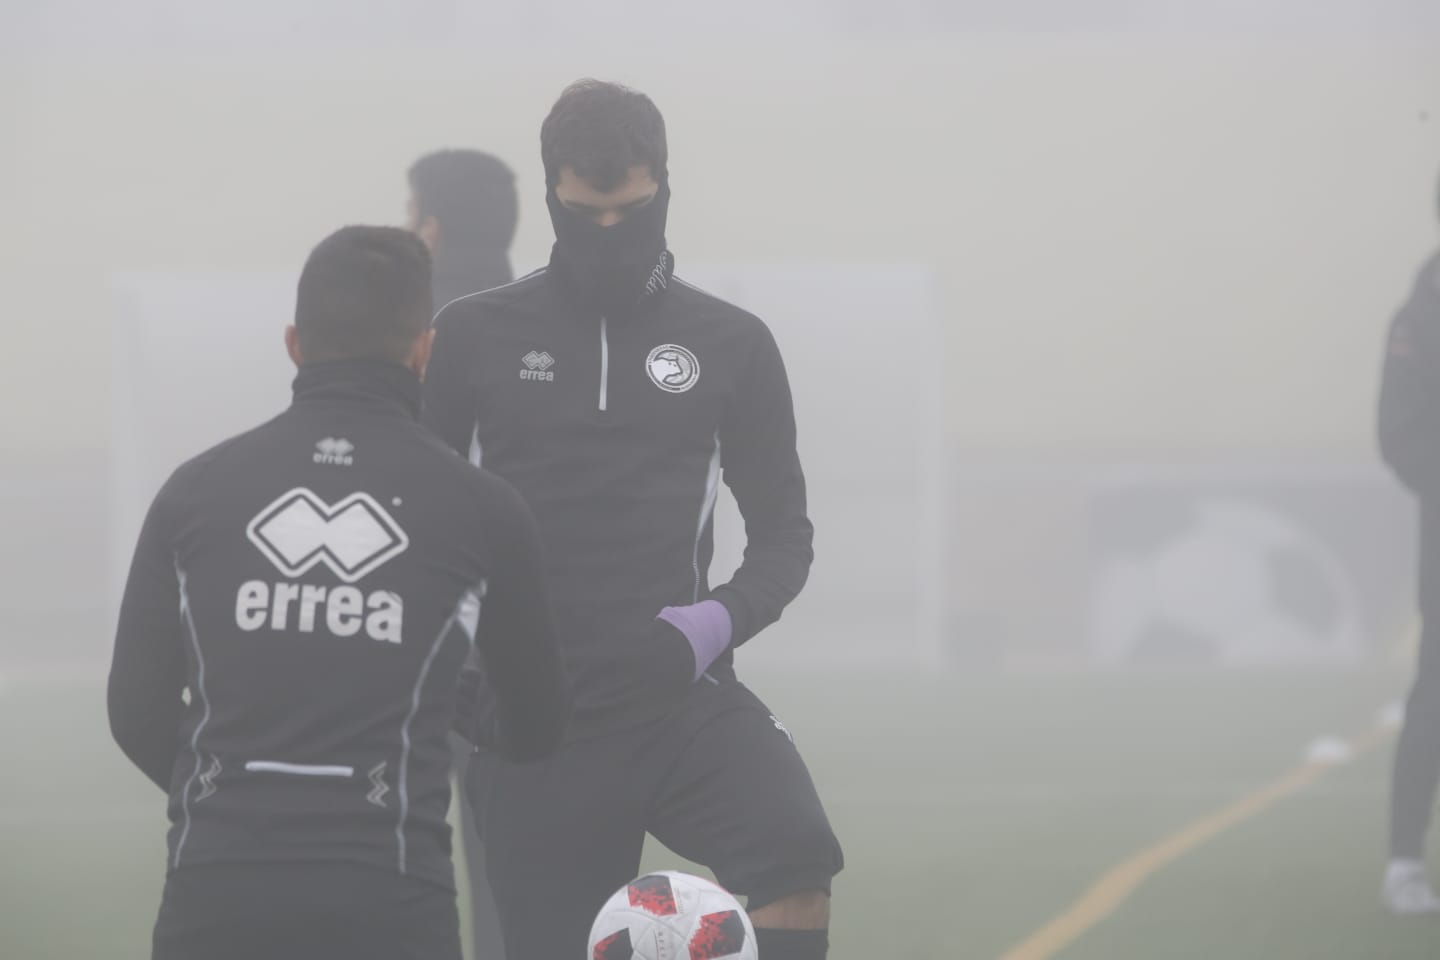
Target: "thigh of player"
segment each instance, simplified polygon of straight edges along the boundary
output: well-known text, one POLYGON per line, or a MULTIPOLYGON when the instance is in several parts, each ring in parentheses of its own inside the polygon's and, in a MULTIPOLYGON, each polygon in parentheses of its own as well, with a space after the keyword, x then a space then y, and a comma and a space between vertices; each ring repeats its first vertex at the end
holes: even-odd
POLYGON ((1436 610, 1423 624, 1414 680, 1407 703, 1406 719, 1413 736, 1424 732, 1426 746, 1433 745, 1440 750, 1440 737, 1435 737, 1433 733, 1440 730, 1440 610, 1436 610))
POLYGON ((644 785, 640 774, 645 742, 654 735, 642 729, 570 743, 546 760, 518 765, 498 758, 488 770, 489 792, 485 817, 486 863, 505 941, 507 960, 546 960, 582 956, 597 911, 614 891, 632 879, 638 870, 644 837, 644 785))
POLYGON ((675 732, 683 738, 654 802, 650 830, 656 838, 681 856, 709 867, 724 888, 748 897, 751 911, 796 894, 830 891, 831 880, 843 867, 843 855, 809 772, 788 730, 750 690, 734 680, 705 687, 698 688, 675 732))
POLYGON ((1416 666, 1416 675, 1409 701, 1410 713, 1412 717, 1418 712, 1440 713, 1440 504, 1423 503, 1421 512, 1422 522, 1421 528, 1418 597, 1421 615, 1421 639, 1416 666))

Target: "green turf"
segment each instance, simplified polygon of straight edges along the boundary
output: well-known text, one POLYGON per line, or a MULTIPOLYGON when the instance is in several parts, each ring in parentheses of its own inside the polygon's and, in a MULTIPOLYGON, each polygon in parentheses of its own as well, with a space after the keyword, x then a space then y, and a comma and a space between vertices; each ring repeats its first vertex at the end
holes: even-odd
MULTIPOLYGON (((1355 734, 1373 723, 1376 709, 1403 689, 1404 675, 1391 669, 1343 672, 1139 673, 965 677, 853 671, 824 676, 769 674, 751 680, 796 734, 847 850, 848 870, 837 880, 832 957, 912 960, 997 957, 1068 904, 1105 868, 1288 770, 1314 736, 1355 734)), ((1389 744, 1160 871, 1117 912, 1059 955, 1066 960, 1323 960, 1440 959, 1440 923, 1393 921, 1375 907, 1383 850, 1389 744)), ((99 687, 29 688, 14 682, 0 700, 0 756, 6 759, 5 791, 0 797, 0 959, 143 957, 163 872, 163 798, 109 744, 99 687)), ((646 866, 678 866, 676 859, 652 845, 646 866)))

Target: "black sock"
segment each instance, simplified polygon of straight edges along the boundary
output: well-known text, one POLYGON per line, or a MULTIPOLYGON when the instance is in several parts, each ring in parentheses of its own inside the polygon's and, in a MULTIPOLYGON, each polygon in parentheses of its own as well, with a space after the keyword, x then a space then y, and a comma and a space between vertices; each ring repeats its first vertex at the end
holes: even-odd
POLYGON ((828 949, 828 930, 801 930, 766 928, 757 928, 756 933, 758 953, 761 960, 825 960, 828 949))

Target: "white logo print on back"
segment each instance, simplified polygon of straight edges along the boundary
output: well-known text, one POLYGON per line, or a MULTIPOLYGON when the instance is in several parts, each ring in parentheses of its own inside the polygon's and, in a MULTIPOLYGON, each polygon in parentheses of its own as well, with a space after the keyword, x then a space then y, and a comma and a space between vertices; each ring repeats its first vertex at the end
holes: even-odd
POLYGON ((354 462, 353 454, 355 447, 353 443, 343 438, 327 437, 317 442, 316 449, 313 459, 316 464, 323 464, 343 466, 351 466, 354 462))
POLYGON ((366 597, 354 584, 409 548, 409 538, 385 509, 369 494, 356 492, 331 505, 307 488, 297 488, 283 495, 260 512, 247 527, 247 537, 285 577, 298 578, 322 563, 346 585, 337 587, 249 581, 240 587, 236 600, 236 624, 243 630, 256 631, 268 624, 276 632, 293 629, 303 633, 315 632, 321 613, 327 632, 340 637, 354 636, 363 629, 372 640, 401 643, 403 600, 392 591, 378 590, 366 597))
POLYGON ((407 536, 378 502, 368 494, 359 491, 331 506, 307 488, 298 488, 283 495, 258 514, 247 527, 247 536, 285 576, 298 577, 322 562, 344 582, 354 583, 405 550, 409 543, 407 536))

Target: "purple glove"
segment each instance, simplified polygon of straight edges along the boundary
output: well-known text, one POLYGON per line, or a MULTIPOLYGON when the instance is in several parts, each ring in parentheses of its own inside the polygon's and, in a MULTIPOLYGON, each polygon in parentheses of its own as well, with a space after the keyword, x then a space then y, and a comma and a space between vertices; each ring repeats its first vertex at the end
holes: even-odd
POLYGON ((696 682, 730 646, 733 633, 732 619, 726 607, 717 600, 706 600, 694 605, 664 608, 657 617, 675 627, 689 643, 695 658, 695 678, 696 682))

